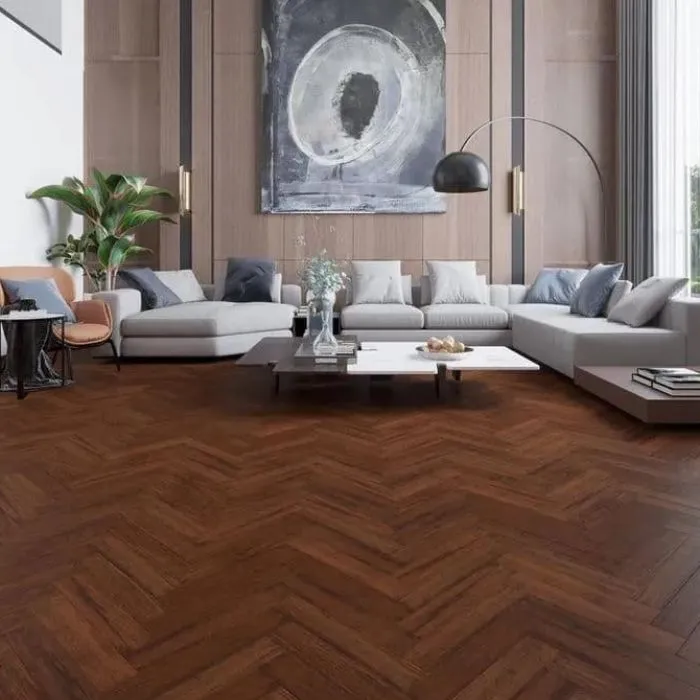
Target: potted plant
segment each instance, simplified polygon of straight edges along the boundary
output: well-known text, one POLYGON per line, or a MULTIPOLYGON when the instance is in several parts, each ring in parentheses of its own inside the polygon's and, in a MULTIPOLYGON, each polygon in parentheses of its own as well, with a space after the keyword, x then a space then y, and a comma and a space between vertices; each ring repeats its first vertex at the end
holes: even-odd
POLYGON ((95 168, 93 172, 94 185, 87 185, 77 178, 68 178, 63 185, 48 185, 28 194, 29 199, 50 199, 61 202, 85 220, 85 231, 80 238, 69 236, 65 243, 58 243, 47 250, 48 260, 61 259, 65 264, 80 267, 86 271, 94 284, 111 290, 118 270, 128 258, 150 250, 135 243, 135 234, 137 229, 149 223, 163 221, 174 222, 168 215, 148 208, 155 197, 161 196, 171 198, 172 194, 164 189, 147 185, 146 178, 120 174, 105 175, 95 168), (88 269, 88 259, 94 255, 97 270, 88 269))

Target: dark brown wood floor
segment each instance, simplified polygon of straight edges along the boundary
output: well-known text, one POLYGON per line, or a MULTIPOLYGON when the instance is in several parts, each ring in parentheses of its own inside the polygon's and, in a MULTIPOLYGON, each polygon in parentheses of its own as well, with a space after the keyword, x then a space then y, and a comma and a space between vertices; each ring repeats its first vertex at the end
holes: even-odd
POLYGON ((648 429, 579 392, 567 380, 550 373, 477 377, 443 405, 435 404, 430 381, 398 381, 373 390, 337 381, 321 387, 286 387, 278 401, 270 395, 266 377, 224 364, 131 364, 118 376, 111 365, 78 365, 76 387, 29 397, 24 403, 0 395, 0 697, 4 700, 149 700, 345 700, 507 700, 696 699, 700 694, 700 439, 698 431, 648 429))

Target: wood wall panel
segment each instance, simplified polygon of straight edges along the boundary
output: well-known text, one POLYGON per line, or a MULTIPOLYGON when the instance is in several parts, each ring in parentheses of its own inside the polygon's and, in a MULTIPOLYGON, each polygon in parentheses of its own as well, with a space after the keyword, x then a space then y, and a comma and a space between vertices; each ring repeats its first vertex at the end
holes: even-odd
MULTIPOLYGON (((145 176, 152 182, 173 188, 172 184, 161 177, 161 147, 164 140, 161 100, 172 84, 170 80, 162 81, 161 58, 161 0, 90 0, 85 3, 86 51, 85 84, 85 168, 87 176, 93 167, 109 172, 126 172, 145 176)), ((157 225, 142 228, 138 233, 138 242, 151 249, 153 253, 139 262, 159 265, 161 231, 157 225)), ((173 115, 165 112, 164 122, 172 121, 173 115)), ((162 0, 164 6, 177 7, 169 0, 162 0)))
POLYGON ((86 35, 86 61, 126 59, 136 57, 141 58, 150 57, 157 60, 159 56, 159 0, 86 0, 85 5, 86 35))
POLYGON ((257 136, 260 116, 258 69, 257 57, 251 54, 214 54, 214 183, 213 187, 214 207, 214 259, 221 259, 236 256, 267 256, 274 259, 283 259, 284 245, 284 215, 262 215, 258 213, 259 189, 257 136))
MULTIPOLYGON (((277 261, 285 274, 297 273, 299 252, 294 242, 302 232, 307 240, 307 254, 324 248, 339 257, 400 259, 421 271, 426 257, 444 258, 477 257, 489 267, 490 252, 490 203, 489 194, 449 198, 447 215, 283 215, 263 215, 259 213, 260 80, 260 3, 255 0, 213 0, 214 30, 212 45, 214 76, 213 107, 213 246, 214 276, 222 273, 226 257, 241 255, 265 255, 277 261)), ((490 85, 491 3, 504 0, 447 0, 448 63, 447 70, 448 149, 459 148, 467 130, 490 118, 492 102, 490 85)), ((488 131, 473 146, 487 158, 490 151, 488 131)), ((510 61, 510 46, 501 41, 499 63, 510 61)), ((510 93, 510 86, 501 78, 499 105, 503 106, 503 96, 510 93)), ((204 186, 194 172, 194 188, 204 186)), ((509 142, 509 134, 503 129, 503 143, 509 142)), ((501 144, 499 165, 505 166, 501 144)), ((198 110, 205 110, 195 102, 195 121, 198 110)))
POLYGON ((556 124, 570 131, 588 147, 602 170, 606 187, 607 231, 603 231, 603 201, 594 168, 583 151, 572 140, 550 128, 530 123, 526 125, 526 211, 525 230, 526 280, 531 280, 542 266, 564 265, 586 267, 612 255, 612 227, 614 219, 615 132, 616 128, 614 44, 616 13, 615 0, 528 0, 526 6, 526 113, 556 124))

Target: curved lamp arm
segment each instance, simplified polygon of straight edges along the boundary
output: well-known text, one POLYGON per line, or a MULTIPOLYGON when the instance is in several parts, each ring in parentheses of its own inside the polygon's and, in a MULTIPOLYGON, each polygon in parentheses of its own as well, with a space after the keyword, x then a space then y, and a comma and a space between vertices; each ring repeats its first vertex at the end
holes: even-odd
MULTIPOLYGON (((599 183, 602 198, 603 232, 607 236, 607 217, 606 194, 603 174, 597 162, 588 147, 577 137, 566 129, 551 122, 534 117, 515 115, 511 115, 490 120, 477 127, 466 136, 458 155, 457 153, 449 155, 439 163, 436 169, 436 175, 443 163, 447 165, 449 160, 453 159, 454 166, 467 165, 466 170, 462 173, 456 172, 457 177, 464 175, 468 176, 474 175, 474 164, 454 162, 455 157, 462 153, 470 141, 481 131, 497 123, 507 121, 529 121, 550 127, 572 139, 584 152, 594 167, 599 183)), ((477 191, 487 188, 465 189, 461 191, 477 191)), ((472 157, 484 163, 478 155, 472 157)), ((443 190, 456 192, 461 190, 457 189, 443 190)))

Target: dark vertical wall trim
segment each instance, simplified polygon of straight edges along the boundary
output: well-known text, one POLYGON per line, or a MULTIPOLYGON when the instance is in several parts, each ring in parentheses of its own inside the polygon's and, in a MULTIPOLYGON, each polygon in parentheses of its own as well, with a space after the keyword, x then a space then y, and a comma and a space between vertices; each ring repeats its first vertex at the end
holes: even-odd
MULTIPOLYGON (((180 0, 180 163, 189 170, 192 166, 192 147, 193 111, 192 92, 193 88, 192 65, 193 33, 192 29, 193 13, 193 0, 180 0)), ((192 216, 188 214, 181 217, 180 226, 180 269, 192 269, 192 216)))
MULTIPOLYGON (((525 0, 513 0, 512 23, 512 113, 515 116, 523 116, 525 112, 525 0)), ((525 215, 512 215, 512 283, 519 284, 524 283, 525 261, 524 257, 525 225, 525 215)), ((520 165, 525 171, 525 123, 521 120, 514 120, 512 124, 512 152, 513 166, 520 165)))

